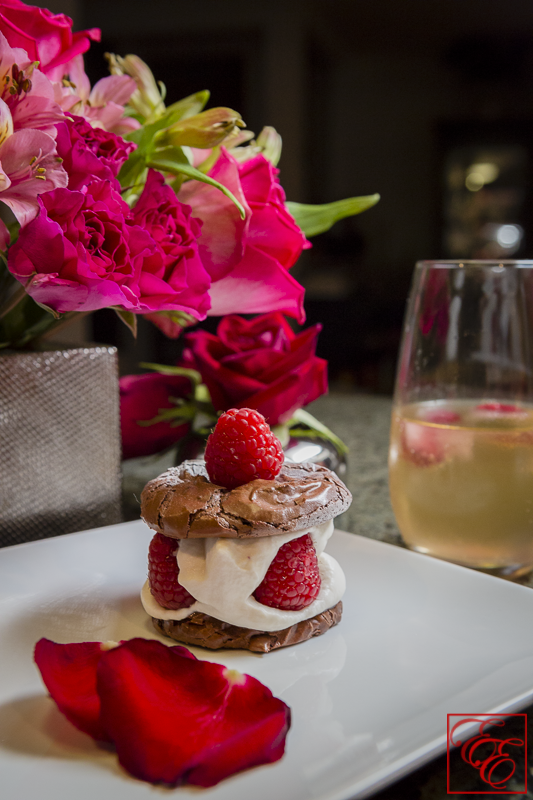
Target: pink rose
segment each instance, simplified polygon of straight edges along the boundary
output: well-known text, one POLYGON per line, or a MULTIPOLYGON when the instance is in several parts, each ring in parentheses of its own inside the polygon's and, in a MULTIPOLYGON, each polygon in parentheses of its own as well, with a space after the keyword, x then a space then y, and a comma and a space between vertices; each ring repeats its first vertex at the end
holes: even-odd
MULTIPOLYGON (((176 243, 176 251, 168 256, 161 244, 155 241, 147 230, 136 224, 128 206, 108 181, 94 181, 80 191, 65 189, 48 192, 40 198, 40 214, 21 231, 18 240, 9 251, 8 267, 35 300, 48 306, 60 313, 71 311, 91 311, 113 305, 139 314, 163 310, 183 310, 196 313, 188 304, 196 301, 194 269, 203 270, 195 251, 195 235, 199 229, 198 225, 188 218, 188 211, 183 213, 181 234, 183 242, 181 253, 176 243)), ((160 218, 165 219, 163 210, 160 218)))
POLYGON ((179 376, 167 376, 154 373, 139 375, 128 375, 120 379, 120 409, 123 458, 127 459, 140 456, 145 456, 162 451, 180 440, 188 431, 189 425, 171 426, 170 422, 161 422, 148 426, 139 425, 139 421, 148 421, 156 417, 161 410, 174 407, 170 398, 184 397, 191 392, 191 384, 187 378, 179 376))
POLYGON ((224 317, 218 327, 216 336, 205 331, 192 332, 186 336, 188 347, 184 353, 184 365, 198 370, 209 390, 216 411, 224 411, 233 407, 251 407, 262 413, 271 425, 287 421, 297 409, 311 402, 327 391, 327 362, 315 355, 317 337, 322 327, 318 324, 298 334, 294 333, 288 323, 280 313, 269 313, 248 321, 238 316, 224 317))
POLYGON ((28 54, 31 61, 38 61, 40 70, 52 81, 59 81, 68 73, 71 61, 89 49, 91 41, 100 41, 100 30, 95 28, 89 30, 72 33, 72 20, 63 14, 52 14, 49 10, 27 5, 19 0, 0 0, 0 32, 4 35, 11 46, 24 49, 28 54))
POLYGON ((133 221, 149 233, 156 244, 157 252, 151 258, 144 275, 145 289, 154 297, 167 298, 165 302, 154 304, 152 310, 168 308, 178 309, 191 314, 198 319, 205 319, 210 304, 208 292, 211 280, 200 259, 197 241, 201 231, 201 223, 191 216, 191 208, 178 200, 174 191, 167 185, 159 172, 150 169, 143 192, 133 210, 133 221), (169 287, 175 295, 169 299, 169 287))
POLYGON ((230 189, 245 207, 246 219, 242 221, 234 204, 214 187, 195 181, 188 182, 180 189, 179 198, 191 206, 194 216, 204 221, 199 242, 200 254, 213 282, 210 289, 211 307, 209 314, 215 316, 233 313, 254 313, 281 311, 302 321, 306 318, 303 309, 303 289, 288 271, 295 263, 303 249, 310 246, 305 237, 284 205, 285 196, 277 178, 278 171, 260 154, 241 165, 222 147, 222 153, 209 174, 230 189))
POLYGON ((114 305, 134 312, 144 310, 143 271, 148 257, 154 254, 156 247, 150 235, 132 223, 128 206, 107 180, 90 183, 83 192, 60 188, 39 197, 40 211, 37 217, 20 231, 18 240, 9 250, 8 268, 36 301, 45 304, 61 314, 70 311, 90 311, 114 305))
MULTIPOLYGON (((57 153, 63 160, 63 166, 69 177, 68 188, 76 190, 96 179, 110 180, 113 184, 122 165, 137 145, 127 142, 121 137, 100 128, 93 128, 84 118, 73 115, 57 126, 57 153)), ((115 188, 120 192, 120 187, 117 181, 115 188)))

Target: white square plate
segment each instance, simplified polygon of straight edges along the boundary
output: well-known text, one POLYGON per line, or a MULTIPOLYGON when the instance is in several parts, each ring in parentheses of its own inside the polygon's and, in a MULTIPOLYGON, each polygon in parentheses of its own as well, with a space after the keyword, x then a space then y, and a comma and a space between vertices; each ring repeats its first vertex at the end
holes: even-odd
MULTIPOLYGON (((348 583, 342 623, 324 635, 300 645, 261 656, 240 651, 212 653, 193 648, 198 657, 222 663, 257 677, 292 708, 293 720, 283 761, 238 775, 203 793, 214 800, 344 800, 368 796, 446 749, 446 713, 483 713, 518 710, 533 698, 533 590, 361 537, 336 531, 327 549, 343 565, 348 583)), ((154 797, 154 788, 122 773, 113 754, 103 751, 64 720, 46 694, 32 659, 33 644, 43 636, 59 642, 130 639, 135 636, 158 638, 140 604, 139 591, 146 574, 146 555, 151 532, 139 521, 0 550, 0 774, 2 800, 96 800, 147 800, 154 797)), ((178 795, 193 795, 187 787, 176 790, 178 795)))

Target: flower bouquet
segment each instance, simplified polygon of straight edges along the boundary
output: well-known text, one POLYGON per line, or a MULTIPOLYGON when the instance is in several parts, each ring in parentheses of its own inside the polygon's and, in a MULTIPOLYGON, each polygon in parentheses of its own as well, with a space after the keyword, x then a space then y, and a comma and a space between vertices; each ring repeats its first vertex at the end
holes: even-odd
POLYGON ((137 315, 144 315, 171 337, 209 315, 279 311, 303 322, 303 289, 288 272, 308 243, 306 238, 329 228, 337 219, 363 210, 378 201, 376 195, 315 207, 286 202, 276 171, 282 140, 272 128, 265 128, 257 138, 245 128, 239 113, 227 108, 205 109, 210 94, 205 90, 166 106, 164 85, 156 82, 148 66, 135 56, 107 55, 111 74, 91 87, 83 66, 83 54, 100 35, 97 29, 73 33, 70 18, 14 0, 0 1, 0 202, 3 213, 0 228, 1 263, 0 348, 27 348, 79 315, 110 307, 135 332, 137 315))
POLYGON ((256 137, 247 129, 237 110, 207 107, 210 92, 204 90, 166 106, 164 86, 138 56, 107 54, 110 74, 92 86, 84 70, 83 53, 101 36, 98 28, 74 33, 70 18, 14 0, 0 0, 0 350, 38 350, 45 339, 81 316, 102 308, 111 308, 136 336, 138 314, 144 316, 171 339, 209 315, 222 317, 217 337, 201 330, 187 335, 183 357, 175 366, 156 367, 159 373, 121 379, 123 456, 128 457, 160 452, 179 440, 205 436, 221 411, 246 404, 262 411, 287 445, 291 437, 311 435, 328 440, 342 454, 342 442, 301 408, 327 391, 326 363, 314 355, 319 325, 295 335, 285 316, 304 322, 303 289, 289 272, 313 235, 324 232, 339 219, 362 211, 376 203, 379 195, 350 198, 318 207, 287 202, 277 174, 282 138, 268 126, 256 137), (261 315, 251 321, 236 315, 261 315))

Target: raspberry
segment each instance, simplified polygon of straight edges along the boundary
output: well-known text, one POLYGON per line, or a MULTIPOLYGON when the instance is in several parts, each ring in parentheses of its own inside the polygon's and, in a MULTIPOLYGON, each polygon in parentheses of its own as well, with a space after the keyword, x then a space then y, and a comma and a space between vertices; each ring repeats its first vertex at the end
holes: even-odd
POLYGON ((179 569, 175 555, 179 545, 178 541, 158 533, 152 539, 149 547, 148 564, 148 574, 150 590, 157 602, 163 607, 169 609, 187 608, 195 602, 195 598, 183 587, 178 582, 179 569))
POLYGON ((284 544, 280 549, 271 563, 262 583, 258 586, 253 595, 258 602, 268 606, 285 610, 300 610, 310 605, 319 594, 321 582, 316 552, 310 535, 306 534, 284 544))
POLYGON ((222 414, 208 439, 205 454, 206 467, 210 479, 213 483, 231 489, 258 478, 269 480, 273 480, 280 471, 284 458, 281 443, 272 433, 264 417, 257 411, 246 408, 230 410, 222 414))
POLYGON ((488 402, 476 406, 476 410, 493 412, 500 413, 513 413, 522 410, 514 404, 508 404, 496 402, 488 402))

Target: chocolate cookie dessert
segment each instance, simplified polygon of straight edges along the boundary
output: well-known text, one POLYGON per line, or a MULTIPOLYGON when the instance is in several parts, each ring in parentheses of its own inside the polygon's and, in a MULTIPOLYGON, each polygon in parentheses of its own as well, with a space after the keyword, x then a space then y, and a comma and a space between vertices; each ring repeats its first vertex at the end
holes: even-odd
POLYGON ((158 631, 182 643, 215 649, 236 648, 264 652, 303 641, 321 634, 340 621, 345 580, 338 562, 322 551, 333 530, 333 518, 348 508, 352 497, 342 481, 328 469, 311 463, 282 465, 283 453, 260 414, 247 408, 225 412, 208 443, 205 461, 188 461, 148 483, 141 496, 141 517, 155 532, 149 550, 149 577, 142 591, 142 602, 158 631), (240 449, 241 455, 230 465, 252 477, 244 483, 242 477, 225 476, 221 471, 225 456, 219 458, 220 442, 232 450, 240 449), (220 429, 225 423, 231 434, 225 443, 220 429), (246 442, 246 455, 242 455, 242 442, 246 442), (213 468, 213 451, 219 460, 213 468))
POLYGON ((255 479, 232 490, 210 483, 204 460, 185 461, 180 467, 171 468, 146 486, 141 495, 141 515, 149 527, 169 537, 180 539, 219 536, 244 538, 268 536, 299 530, 321 524, 339 515, 349 506, 351 499, 349 491, 336 474, 324 467, 311 463, 285 463, 274 480, 255 479))

